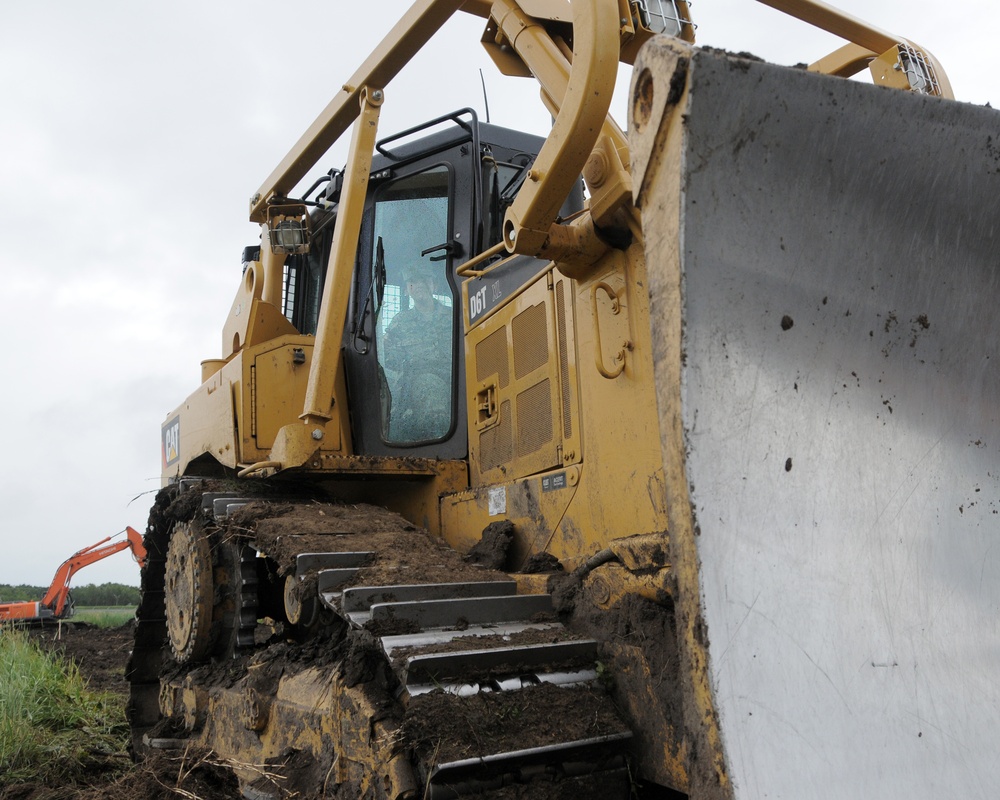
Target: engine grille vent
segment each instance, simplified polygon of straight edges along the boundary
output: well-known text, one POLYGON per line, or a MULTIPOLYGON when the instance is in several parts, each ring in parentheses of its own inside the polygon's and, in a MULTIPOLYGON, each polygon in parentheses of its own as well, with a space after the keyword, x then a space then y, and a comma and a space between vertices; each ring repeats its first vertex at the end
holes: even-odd
POLYGON ((521 457, 536 452, 553 439, 550 380, 546 379, 517 395, 516 401, 517 413, 517 455, 521 457))
POLYGON ((515 378, 519 380, 546 364, 549 356, 547 335, 545 305, 540 303, 529 308, 519 314, 512 320, 511 329, 513 345, 515 378))
POLYGON ((480 382, 484 381, 494 374, 498 374, 498 384, 500 389, 506 388, 509 382, 508 344, 505 327, 501 327, 476 345, 476 360, 477 380, 480 382))

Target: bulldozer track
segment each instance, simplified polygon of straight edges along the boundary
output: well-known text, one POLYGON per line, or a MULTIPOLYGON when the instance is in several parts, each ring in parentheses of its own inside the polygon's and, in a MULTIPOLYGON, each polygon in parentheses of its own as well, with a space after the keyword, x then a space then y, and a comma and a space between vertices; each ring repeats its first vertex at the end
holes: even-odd
MULTIPOLYGON (((206 713, 199 702, 177 700, 204 691, 214 666, 229 670, 229 692, 242 697, 240 723, 263 741, 281 690, 233 674, 269 665, 293 643, 312 655, 299 657, 294 670, 332 661, 349 693, 385 694, 377 701, 383 740, 391 740, 392 777, 360 788, 373 797, 521 797, 626 798, 629 794, 627 754, 631 736, 602 686, 597 641, 576 635, 558 620, 550 594, 519 594, 515 579, 474 566, 401 518, 381 509, 373 531, 371 507, 327 506, 310 501, 282 502, 277 512, 284 520, 311 513, 319 527, 275 534, 266 524, 274 508, 237 492, 205 491, 205 482, 185 480, 158 495, 146 536, 150 563, 144 575, 135 644, 127 672, 131 685, 129 715, 135 748, 174 746, 181 740, 198 740, 209 715, 219 724, 221 704, 206 713), (185 619, 188 594, 170 595, 181 545, 192 528, 210 542, 214 580, 210 635, 202 632, 198 648, 175 642, 178 618, 185 619), (405 539, 405 548, 378 546, 391 537, 405 539), (349 660, 363 650, 360 668, 349 660), (399 582, 376 579, 395 574, 399 582)), ((309 754, 327 774, 322 796, 339 797, 360 790, 338 766, 366 731, 352 730, 319 745, 309 754)), ((283 791, 243 779, 247 797, 281 797, 283 791)), ((372 747, 371 763, 384 765, 387 751, 372 747)), ((238 752, 220 754, 240 761, 238 752)))

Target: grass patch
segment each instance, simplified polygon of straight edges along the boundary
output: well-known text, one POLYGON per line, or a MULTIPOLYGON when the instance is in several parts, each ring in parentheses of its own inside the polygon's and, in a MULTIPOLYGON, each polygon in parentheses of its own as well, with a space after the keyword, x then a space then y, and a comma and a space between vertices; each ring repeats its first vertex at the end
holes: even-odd
POLYGON ((0 764, 4 766, 3 778, 8 784, 36 782, 49 785, 86 780, 87 775, 99 770, 105 774, 128 766, 127 746, 128 728, 124 721, 123 699, 114 695, 94 693, 88 690, 76 666, 40 649, 24 631, 2 626, 0 630, 0 764))
POLYGON ((119 628, 135 618, 135 606, 109 607, 78 607, 69 621, 86 623, 102 629, 119 628))

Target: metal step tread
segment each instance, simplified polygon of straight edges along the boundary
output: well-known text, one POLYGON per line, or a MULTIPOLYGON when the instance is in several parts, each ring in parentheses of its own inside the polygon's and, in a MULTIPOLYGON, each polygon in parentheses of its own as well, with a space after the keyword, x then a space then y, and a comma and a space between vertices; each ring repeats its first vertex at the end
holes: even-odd
POLYGON ((571 635, 561 622, 513 622, 480 626, 473 626, 463 629, 434 629, 411 634, 398 634, 381 636, 381 641, 383 649, 387 657, 392 659, 397 651, 409 648, 425 648, 430 652, 435 646, 448 647, 453 640, 460 638, 482 637, 486 639, 502 639, 508 644, 510 636, 529 631, 549 631, 554 637, 564 634, 571 635))
POLYGON ((317 572, 317 589, 321 602, 331 610, 340 614, 340 608, 341 598, 345 585, 354 579, 360 573, 360 568, 339 568, 337 569, 325 569, 317 572))
POLYGON ((344 614, 356 625, 362 625, 371 618, 371 610, 374 605, 390 603, 466 598, 512 596, 517 594, 517 583, 513 581, 484 581, 482 582, 413 584, 382 586, 361 586, 345 589, 342 596, 341 607, 344 614))
POLYGON ((579 639, 556 642, 514 645, 447 652, 419 654, 408 657, 405 661, 405 683, 441 683, 465 676, 478 677, 498 671, 513 674, 533 673, 538 668, 556 664, 578 666, 584 662, 590 667, 597 658, 597 642, 592 639, 579 639))
POLYGON ((371 620, 382 622, 405 621, 418 625, 421 629, 454 627, 459 628, 490 623, 529 621, 539 616, 553 613, 552 597, 548 594, 468 598, 457 598, 390 603, 376 603, 371 608, 371 620))
POLYGON ((470 697, 481 693, 502 692, 512 692, 544 684, 564 688, 593 687, 598 684, 599 676, 596 668, 584 667, 585 668, 556 671, 539 671, 532 673, 511 675, 503 678, 487 678, 477 681, 460 679, 448 682, 412 683, 405 685, 405 696, 412 699, 437 690, 458 697, 470 697))
POLYGON ((238 508, 252 502, 252 498, 235 493, 227 492, 204 492, 201 496, 203 513, 216 519, 225 519, 238 508))
POLYGON ((296 556, 296 575, 300 578, 305 576, 309 571, 344 568, 359 568, 369 563, 374 557, 376 553, 369 551, 347 551, 343 552, 323 552, 301 553, 296 556))

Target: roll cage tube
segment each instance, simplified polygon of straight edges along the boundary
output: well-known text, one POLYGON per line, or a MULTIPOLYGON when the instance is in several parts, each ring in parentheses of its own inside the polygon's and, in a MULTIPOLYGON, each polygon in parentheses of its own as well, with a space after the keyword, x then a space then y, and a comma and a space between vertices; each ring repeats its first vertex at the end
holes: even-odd
MULTIPOLYGON (((250 220, 256 222, 264 222, 267 204, 273 197, 288 196, 298 183, 350 126, 357 114, 362 86, 386 86, 457 10, 494 21, 493 26, 501 14, 513 6, 541 20, 553 20, 564 26, 568 15, 564 11, 557 19, 552 9, 567 7, 553 0, 524 0, 520 3, 495 3, 483 0, 417 0, 342 88, 272 172, 250 200, 250 220)), ((907 40, 882 31, 819 0, 756 0, 761 3, 846 39, 856 48, 864 47, 869 58, 907 40)), ((952 97, 950 84, 940 64, 925 50, 920 49, 932 61, 944 97, 952 97)), ((631 20, 619 31, 623 37, 637 33, 631 20)), ((683 16, 689 18, 686 0, 679 0, 683 16)), ((620 3, 613 0, 603 0, 603 4, 616 10, 620 3)), ((571 9, 575 25, 579 2, 574 0, 571 9)), ((683 36, 693 39, 690 25, 683 36)), ((513 50, 523 56, 514 41, 513 50)), ((638 8, 638 4, 630 1, 629 6, 638 8)))

